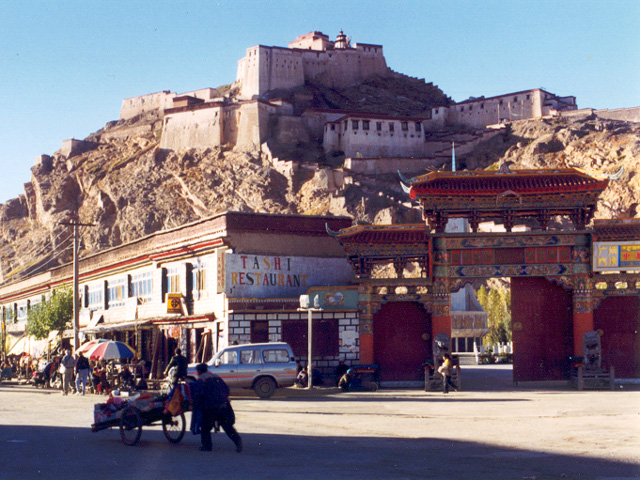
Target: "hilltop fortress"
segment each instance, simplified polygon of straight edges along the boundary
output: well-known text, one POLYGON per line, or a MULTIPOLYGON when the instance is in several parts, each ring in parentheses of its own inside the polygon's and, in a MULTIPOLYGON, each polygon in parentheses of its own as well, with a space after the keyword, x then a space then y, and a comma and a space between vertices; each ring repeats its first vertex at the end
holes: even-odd
POLYGON ((409 116, 317 107, 308 88, 345 89, 374 78, 398 79, 420 83, 422 87, 438 89, 431 84, 395 72, 387 66, 381 45, 354 43, 341 31, 334 42, 327 35, 315 31, 298 37, 286 47, 256 45, 248 48, 245 57, 239 60, 236 81, 222 93, 220 89, 207 88, 180 94, 166 91, 125 99, 122 105, 120 120, 128 120, 150 115, 162 119, 163 127, 160 148, 170 150, 218 147, 224 145, 243 148, 261 148, 273 155, 273 145, 306 144, 322 145, 325 154, 360 159, 401 158, 424 159, 443 155, 454 140, 462 155, 488 136, 495 135, 497 130, 485 130, 487 126, 518 120, 543 117, 577 109, 575 96, 562 97, 541 89, 522 91, 489 98, 473 98, 456 104, 442 94, 440 99, 415 115, 409 116), (450 136, 441 134, 455 124, 467 127, 467 133, 450 136))

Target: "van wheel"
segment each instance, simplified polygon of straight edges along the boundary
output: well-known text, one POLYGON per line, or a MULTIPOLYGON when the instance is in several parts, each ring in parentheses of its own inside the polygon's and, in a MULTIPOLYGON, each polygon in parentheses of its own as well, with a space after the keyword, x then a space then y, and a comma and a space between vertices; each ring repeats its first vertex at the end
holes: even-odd
POLYGON ((276 384, 274 380, 268 377, 262 377, 256 381, 253 388, 255 392, 259 397, 263 399, 267 399, 271 397, 275 392, 276 388, 276 384))

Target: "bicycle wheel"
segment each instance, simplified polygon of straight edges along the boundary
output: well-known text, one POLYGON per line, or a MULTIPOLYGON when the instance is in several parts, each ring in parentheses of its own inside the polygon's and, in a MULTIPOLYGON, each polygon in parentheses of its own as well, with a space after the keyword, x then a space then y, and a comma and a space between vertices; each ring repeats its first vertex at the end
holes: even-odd
POLYGON ((140 411, 134 407, 126 407, 123 412, 120 421, 120 433, 123 443, 129 446, 133 446, 139 441, 142 430, 142 417, 140 411))
POLYGON ((183 412, 182 412, 175 416, 165 415, 162 419, 162 424, 163 432, 168 441, 172 443, 179 443, 183 437, 185 433, 186 428, 186 424, 185 417, 183 412))

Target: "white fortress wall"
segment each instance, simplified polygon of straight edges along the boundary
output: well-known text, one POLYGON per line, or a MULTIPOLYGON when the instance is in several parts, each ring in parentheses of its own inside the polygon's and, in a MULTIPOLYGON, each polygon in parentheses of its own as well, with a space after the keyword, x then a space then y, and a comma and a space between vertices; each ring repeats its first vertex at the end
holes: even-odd
POLYGON ((278 47, 272 47, 264 53, 266 79, 265 85, 260 85, 261 94, 269 90, 286 89, 293 88, 304 85, 304 71, 301 56, 299 51, 278 47))
POLYGON ((258 89, 257 58, 257 53, 259 46, 246 48, 246 55, 238 61, 238 66, 236 78, 236 81, 240 83, 240 95, 244 98, 251 98, 258 89))
POLYGON ((294 41, 289 43, 288 46, 291 49, 302 49, 321 50, 325 50, 334 44, 330 41, 328 36, 317 31, 314 31, 297 37, 294 41))
POLYGON ((389 156, 407 157, 424 155, 424 134, 422 124, 420 119, 399 118, 401 119, 350 117, 340 123, 340 131, 341 135, 340 148, 347 156, 362 156, 366 157, 389 156))
POLYGON ((268 91, 283 88, 293 88, 304 84, 304 75, 299 51, 280 47, 268 47, 259 45, 247 49, 247 55, 239 61, 237 79, 241 85, 240 91, 242 98, 250 99, 262 95, 268 91))
POLYGON ((238 127, 236 145, 259 148, 262 143, 267 140, 269 132, 269 117, 277 112, 277 107, 261 101, 253 101, 249 102, 244 102, 236 112, 236 120, 238 127))
POLYGON ((383 75, 389 72, 384 58, 382 45, 369 44, 354 44, 354 48, 331 48, 334 44, 329 41, 327 36, 316 31, 299 37, 286 48, 273 46, 269 47, 260 45, 248 48, 245 55, 238 63, 237 79, 241 86, 241 98, 250 99, 272 90, 293 88, 304 85, 305 81, 315 79, 331 87, 348 86, 359 82, 372 75, 383 75))
POLYGON ((297 144, 299 141, 305 143, 310 141, 309 131, 305 121, 301 117, 278 115, 275 120, 275 126, 271 133, 271 138, 273 138, 279 143, 283 145, 290 144, 297 144))
POLYGON ((226 105, 222 112, 222 125, 221 144, 236 145, 238 134, 238 126, 237 122, 238 118, 238 113, 241 107, 241 104, 232 104, 226 105))
POLYGON ((507 121, 514 121, 533 118, 538 118, 550 114, 559 109, 575 108, 575 97, 560 97, 540 89, 532 90, 522 91, 494 97, 473 99, 462 102, 446 107, 439 107, 432 110, 434 124, 441 125, 442 121, 441 108, 446 109, 446 120, 453 123, 459 123, 474 127, 482 127, 507 121))
MULTIPOLYGON (((303 112, 301 116, 304 120, 308 128, 311 135, 318 140, 325 138, 325 133, 328 127, 328 122, 334 122, 350 112, 339 110, 322 110, 308 109, 303 112)), ((334 126, 334 132, 335 130, 335 124, 334 126)))
POLYGON ((423 124, 427 130, 435 130, 440 129, 444 127, 447 120, 448 120, 449 108, 445 106, 439 106, 431 109, 431 118, 423 120, 423 124))
POLYGON ((201 99, 207 102, 213 101, 216 97, 214 95, 215 89, 211 88, 204 88, 180 94, 181 97, 185 96, 189 96, 201 99))
POLYGON ((160 115, 167 109, 172 107, 173 98, 178 95, 169 91, 163 91, 150 94, 124 99, 122 103, 120 115, 121 120, 129 119, 142 114, 155 111, 160 113, 160 115))
POLYGON ((422 174, 430 167, 440 167, 451 156, 440 156, 442 157, 402 158, 398 157, 376 158, 346 158, 344 164, 345 169, 357 173, 369 175, 392 174, 396 173, 400 171, 404 174, 410 175, 413 174, 422 174))
POLYGON ((608 110, 610 109, 594 110, 594 113, 599 117, 604 119, 617 120, 629 121, 636 122, 640 122, 640 107, 633 107, 608 110))
POLYGON ((172 113, 165 115, 162 135, 160 143, 160 148, 179 151, 191 148, 206 148, 219 146, 221 143, 221 124, 222 108, 220 105, 209 108, 172 113))
POLYGON ((388 74, 388 69, 382 51, 382 47, 377 45, 365 45, 355 49, 345 49, 329 50, 324 52, 312 51, 303 51, 302 56, 304 63, 304 73, 305 79, 318 81, 330 87, 346 87, 360 82, 370 76, 388 74))
POLYGON ((324 135, 323 140, 323 148, 326 154, 336 151, 341 151, 342 147, 340 143, 341 133, 341 129, 340 122, 330 122, 325 125, 324 135))

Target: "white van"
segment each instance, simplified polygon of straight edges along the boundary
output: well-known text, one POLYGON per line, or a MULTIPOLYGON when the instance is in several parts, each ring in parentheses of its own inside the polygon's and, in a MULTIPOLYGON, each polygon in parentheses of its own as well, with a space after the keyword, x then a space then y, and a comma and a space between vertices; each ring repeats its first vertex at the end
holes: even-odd
MULTIPOLYGON (((275 392, 277 388, 288 387, 294 384, 296 377, 296 363, 290 346, 282 341, 275 343, 269 343, 234 345, 223 349, 206 362, 211 372, 217 374, 226 382, 230 389, 253 389, 260 398, 270 398, 275 392)), ((187 378, 191 381, 197 379, 196 368, 197 363, 188 365, 187 378)))

